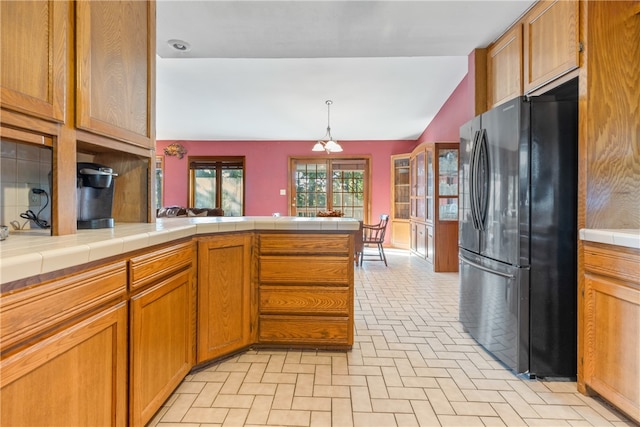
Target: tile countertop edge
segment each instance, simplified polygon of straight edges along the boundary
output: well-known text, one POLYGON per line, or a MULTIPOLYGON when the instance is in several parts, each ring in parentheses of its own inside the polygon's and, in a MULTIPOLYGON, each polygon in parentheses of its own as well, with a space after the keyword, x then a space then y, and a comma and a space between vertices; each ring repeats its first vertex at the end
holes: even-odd
POLYGON ((581 229, 579 233, 581 240, 618 246, 636 249, 640 249, 640 229, 581 229))
POLYGON ((21 236, 14 236, 0 243, 0 285, 51 271, 58 263, 63 268, 82 264, 88 261, 93 261, 174 240, 195 235, 229 231, 253 230, 324 231, 358 231, 360 221, 350 218, 315 218, 255 216, 256 217, 194 217, 159 219, 154 223, 126 223, 118 224, 112 229, 84 230, 72 236, 31 236, 21 242, 21 236), (66 255, 77 250, 87 255, 70 260, 66 255), (57 242, 55 246, 45 250, 41 250, 42 241, 57 242))

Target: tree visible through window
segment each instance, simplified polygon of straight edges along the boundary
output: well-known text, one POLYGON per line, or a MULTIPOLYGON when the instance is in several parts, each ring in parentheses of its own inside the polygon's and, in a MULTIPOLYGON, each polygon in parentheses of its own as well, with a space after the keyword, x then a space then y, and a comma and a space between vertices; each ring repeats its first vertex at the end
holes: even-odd
POLYGON ((189 171, 190 175, 189 202, 190 207, 203 208, 210 208, 221 207, 224 211, 225 216, 244 216, 244 157, 189 157, 189 171))
POLYGON ((291 172, 290 193, 292 198, 291 209, 291 216, 315 217, 319 211, 334 210, 340 210, 345 216, 365 220, 368 216, 368 193, 369 160, 364 158, 335 158, 325 159, 315 158, 309 159, 291 158, 291 172))

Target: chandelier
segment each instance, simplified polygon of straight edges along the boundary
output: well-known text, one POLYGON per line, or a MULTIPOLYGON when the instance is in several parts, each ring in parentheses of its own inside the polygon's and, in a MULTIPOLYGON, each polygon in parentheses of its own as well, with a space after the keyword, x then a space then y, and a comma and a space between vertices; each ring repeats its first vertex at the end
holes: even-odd
POLYGON ((327 105, 327 124, 326 133, 323 139, 317 141, 312 150, 313 151, 324 151, 328 154, 335 152, 342 152, 343 150, 341 146, 335 141, 331 135, 330 122, 330 105, 333 103, 330 99, 325 102, 327 105))

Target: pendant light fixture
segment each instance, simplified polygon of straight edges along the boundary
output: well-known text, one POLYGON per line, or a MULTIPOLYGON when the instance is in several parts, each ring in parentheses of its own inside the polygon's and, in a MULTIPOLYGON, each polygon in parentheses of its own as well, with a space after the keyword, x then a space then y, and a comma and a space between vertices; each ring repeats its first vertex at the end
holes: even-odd
POLYGON ((336 152, 342 152, 343 150, 341 146, 335 141, 331 135, 330 122, 330 107, 333 102, 330 100, 326 100, 327 110, 327 128, 326 133, 323 139, 317 141, 312 150, 313 151, 324 151, 328 154, 336 152))

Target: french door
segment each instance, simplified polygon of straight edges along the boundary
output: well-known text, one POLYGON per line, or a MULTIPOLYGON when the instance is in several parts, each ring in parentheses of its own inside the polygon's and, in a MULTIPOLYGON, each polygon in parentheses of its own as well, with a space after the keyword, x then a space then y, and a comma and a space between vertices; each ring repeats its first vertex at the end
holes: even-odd
POLYGON ((315 158, 290 158, 290 193, 291 197, 290 210, 290 216, 315 217, 320 211, 339 211, 346 217, 350 217, 366 221, 369 217, 369 177, 369 158, 315 158))

